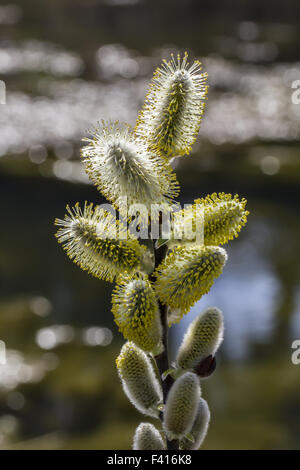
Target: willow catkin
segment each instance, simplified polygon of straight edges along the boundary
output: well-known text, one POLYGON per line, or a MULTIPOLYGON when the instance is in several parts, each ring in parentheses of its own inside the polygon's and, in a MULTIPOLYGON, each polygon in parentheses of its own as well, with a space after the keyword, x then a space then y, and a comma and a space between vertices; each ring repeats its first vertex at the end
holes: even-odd
POLYGON ((172 54, 170 61, 164 60, 162 65, 156 69, 143 106, 138 118, 135 129, 135 133, 146 141, 149 146, 164 156, 170 157, 181 156, 190 153, 191 148, 197 137, 200 127, 201 121, 205 106, 205 101, 208 88, 206 84, 207 74, 202 72, 201 62, 197 60, 190 66, 188 62, 188 56, 186 52, 182 58, 179 53, 176 60, 172 54))
POLYGON ((185 450, 197 450, 202 444, 207 434, 208 429, 210 420, 210 411, 207 403, 204 399, 200 398, 195 419, 192 427, 190 433, 195 442, 191 440, 184 437, 180 442, 180 449, 185 450))
POLYGON ((162 302, 167 305, 173 310, 179 309, 180 314, 177 318, 177 322, 204 294, 208 293, 214 281, 221 273, 227 259, 227 255, 225 250, 219 247, 213 246, 185 246, 176 248, 168 254, 164 261, 159 265, 155 273, 157 279, 155 286, 157 294, 162 302))
POLYGON ((185 334, 181 345, 178 351, 176 360, 177 364, 180 368, 192 370, 205 358, 210 355, 214 356, 217 350, 222 342, 224 329, 223 318, 222 312, 218 308, 210 307, 205 310, 197 316, 189 326, 185 334))
POLYGON ((165 450, 166 447, 160 433, 153 424, 149 423, 141 423, 136 429, 133 441, 133 450, 165 450))
POLYGON ((239 199, 238 195, 234 195, 222 193, 214 193, 201 199, 196 199, 192 204, 178 212, 174 212, 172 221, 173 227, 169 244, 171 246, 182 243, 198 243, 199 240, 206 245, 222 245, 238 236, 242 228, 246 224, 248 212, 245 208, 247 202, 246 199, 239 199))
POLYGON ((73 208, 67 207, 67 212, 64 219, 56 219, 55 224, 60 227, 56 234, 59 243, 61 243, 68 256, 83 270, 87 271, 95 277, 112 282, 116 276, 125 270, 130 272, 134 272, 139 269, 141 261, 145 251, 145 247, 139 244, 138 240, 134 238, 122 224, 109 212, 97 206, 85 203, 83 210, 80 207, 78 202, 73 208))
POLYGON ((158 417, 159 413, 158 407, 162 400, 162 389, 157 379, 150 360, 145 353, 132 342, 127 342, 122 348, 120 353, 116 360, 116 363, 118 371, 123 387, 125 393, 133 405, 143 414, 154 417, 158 417))
POLYGON ((92 139, 83 139, 89 143, 83 148, 81 153, 87 174, 97 187, 100 192, 119 210, 122 216, 126 217, 130 206, 136 205, 145 209, 137 215, 139 222, 146 222, 153 209, 152 205, 159 205, 166 211, 171 210, 172 202, 179 192, 179 186, 174 173, 169 163, 154 151, 149 149, 146 143, 134 134, 129 125, 121 125, 117 122, 107 123, 103 122, 96 130, 92 139))
POLYGON ((172 386, 167 398, 163 416, 163 421, 165 432, 170 440, 181 438, 190 432, 196 415, 198 403, 201 395, 199 380, 196 374, 191 372, 187 372, 178 378, 172 386))
POLYGON ((126 275, 121 276, 113 293, 112 300, 112 310, 116 324, 126 339, 132 341, 138 346, 145 351, 152 351, 159 348, 161 343, 162 331, 158 302, 150 282, 147 277, 140 274, 136 274, 132 276, 126 275))

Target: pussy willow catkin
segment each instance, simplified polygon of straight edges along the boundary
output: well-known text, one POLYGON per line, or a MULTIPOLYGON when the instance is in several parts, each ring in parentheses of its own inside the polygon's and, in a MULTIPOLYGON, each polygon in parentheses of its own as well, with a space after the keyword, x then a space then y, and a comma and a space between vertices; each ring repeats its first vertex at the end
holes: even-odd
POLYGON ((196 416, 198 404, 201 392, 198 378, 194 373, 186 372, 186 373, 176 380, 176 381, 172 386, 168 396, 164 411, 163 420, 164 428, 169 439, 180 439, 190 432, 196 416))
POLYGON ((126 275, 120 277, 112 297, 112 310, 115 321, 125 338, 133 342, 145 351, 152 351, 160 348, 162 333, 162 329, 158 304, 157 299, 150 283, 147 277, 141 274, 136 274, 132 276, 126 275))
POLYGON ((182 58, 179 53, 176 60, 172 54, 169 61, 164 60, 162 65, 156 69, 143 106, 138 118, 135 129, 136 134, 144 139, 149 146, 164 156, 171 157, 189 154, 198 134, 205 105, 205 100, 207 92, 207 74, 202 72, 201 62, 197 60, 190 66, 188 62, 188 55, 186 52, 182 58))
POLYGON ((128 125, 121 125, 117 122, 113 123, 102 122, 101 126, 96 130, 92 139, 84 139, 89 143, 81 151, 87 174, 104 196, 119 210, 121 214, 126 216, 129 207, 136 204, 143 206, 149 213, 139 213, 138 220, 145 222, 153 211, 153 205, 161 205, 165 211, 169 211, 172 202, 179 192, 179 187, 175 174, 167 161, 159 156, 154 151, 149 149, 144 140, 136 136, 128 125))
POLYGON ((133 441, 133 450, 162 450, 167 449, 161 435, 154 425, 150 423, 141 423, 136 429, 133 441))
POLYGON ((180 309, 181 316, 189 311, 190 307, 194 305, 201 297, 209 291, 214 281, 221 273, 224 265, 227 259, 227 255, 225 250, 219 247, 213 246, 189 246, 185 247, 179 247, 170 252, 155 272, 157 279, 155 286, 156 291, 161 301, 172 309, 180 309))
POLYGON ((141 423, 136 430, 133 442, 133 450, 162 450, 168 448, 190 450, 199 448, 207 432, 210 414, 206 401, 202 399, 199 378, 210 376, 216 367, 215 354, 223 339, 223 317, 220 310, 211 307, 202 312, 190 325, 179 348, 174 365, 170 368, 168 356, 167 326, 179 321, 204 294, 208 293, 216 278, 221 274, 227 259, 226 251, 220 246, 237 236, 247 220, 246 200, 230 194, 215 193, 194 201, 192 205, 176 212, 179 187, 170 159, 190 153, 200 128, 207 92, 207 74, 202 72, 201 63, 197 60, 190 64, 186 53, 165 61, 155 72, 145 101, 134 128, 126 124, 102 121, 85 142, 81 155, 88 176, 102 194, 120 214, 122 222, 117 221, 114 215, 101 207, 85 203, 82 210, 78 203, 72 208, 68 207, 64 219, 56 219, 58 241, 76 264, 98 278, 116 283, 112 298, 112 311, 116 324, 127 341, 116 360, 117 369, 125 393, 137 410, 148 416, 161 419, 163 427, 161 434, 151 423, 141 423), (165 216, 171 215, 170 238, 165 216), (148 240, 139 243, 138 238, 148 240), (154 234, 157 227, 161 233, 154 234))
POLYGON ((180 442, 180 449, 185 450, 197 450, 202 444, 207 434, 209 424, 210 420, 210 412, 207 403, 204 399, 200 398, 198 405, 196 416, 192 427, 190 433, 194 440, 194 442, 184 437, 180 442))
POLYGON ((61 243, 68 256, 83 270, 87 271, 95 277, 112 282, 122 271, 126 270, 130 272, 135 271, 139 268, 140 264, 145 248, 135 239, 131 236, 127 230, 111 213, 91 204, 85 203, 83 210, 80 207, 78 203, 72 208, 67 205, 67 212, 63 220, 56 219, 55 224, 60 227, 56 234, 59 243, 61 243))
POLYGON ((223 316, 220 310, 214 307, 209 307, 197 316, 189 326, 185 334, 181 345, 178 351, 176 360, 177 364, 180 368, 193 370, 196 365, 203 359, 210 355, 214 355, 219 347, 223 339, 223 333, 224 329, 223 320, 223 316))
POLYGON ((127 342, 122 348, 120 354, 116 360, 116 363, 118 371, 123 387, 125 393, 133 405, 143 414, 154 417, 158 417, 159 413, 158 406, 162 401, 162 390, 154 371, 150 360, 145 353, 132 342, 127 342))
POLYGON ((247 216, 249 213, 245 208, 247 202, 246 199, 239 199, 238 195, 232 196, 231 194, 219 193, 214 193, 204 198, 195 200, 193 204, 180 211, 173 213, 173 225, 174 229, 171 233, 170 245, 174 245, 180 243, 191 243, 196 242, 200 239, 205 245, 221 245, 238 236, 240 231, 247 221, 247 216), (200 235, 199 231, 203 231, 200 235))

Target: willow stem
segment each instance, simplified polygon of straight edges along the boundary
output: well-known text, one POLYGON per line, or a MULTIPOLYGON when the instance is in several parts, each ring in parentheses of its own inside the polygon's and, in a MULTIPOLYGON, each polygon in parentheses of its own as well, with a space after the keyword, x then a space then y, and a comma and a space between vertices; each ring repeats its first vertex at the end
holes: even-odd
MULTIPOLYGON (((174 382, 174 380, 171 375, 167 375, 167 377, 162 381, 162 374, 170 368, 169 360, 168 347, 168 307, 159 301, 159 308, 162 327, 163 332, 162 337, 162 341, 164 349, 162 353, 154 357, 158 368, 162 383, 163 395, 163 403, 166 404, 167 397, 170 390, 174 382)), ((159 266, 165 257, 166 257, 168 248, 166 243, 158 248, 156 248, 155 244, 156 240, 153 240, 153 245, 155 261, 155 269, 159 266)), ((179 444, 178 440, 174 440, 170 441, 167 438, 167 450, 179 450, 179 444)), ((151 274, 150 278, 152 282, 155 282, 155 278, 151 274)), ((160 413, 160 417, 162 421, 162 413, 160 413)))

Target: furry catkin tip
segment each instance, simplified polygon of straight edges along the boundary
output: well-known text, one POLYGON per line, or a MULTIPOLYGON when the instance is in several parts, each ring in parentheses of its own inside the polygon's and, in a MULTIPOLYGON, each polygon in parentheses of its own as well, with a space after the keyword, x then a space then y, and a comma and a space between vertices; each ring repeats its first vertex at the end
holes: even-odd
POLYGON ((133 450, 165 450, 166 448, 165 444, 159 432, 152 423, 141 423, 136 429, 133 441, 133 450))

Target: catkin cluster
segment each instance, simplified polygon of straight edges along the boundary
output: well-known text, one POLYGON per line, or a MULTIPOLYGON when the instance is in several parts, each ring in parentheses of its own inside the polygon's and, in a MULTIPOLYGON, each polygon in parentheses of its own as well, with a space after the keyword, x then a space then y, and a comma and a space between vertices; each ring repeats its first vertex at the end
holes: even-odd
POLYGON ((227 260, 227 253, 222 246, 237 236, 247 220, 246 200, 235 195, 216 193, 197 199, 187 207, 178 211, 179 184, 171 164, 174 157, 190 154, 199 131, 205 106, 207 90, 207 74, 202 71, 201 63, 197 60, 190 64, 187 53, 173 55, 156 69, 143 106, 133 127, 124 123, 102 121, 86 141, 81 154, 86 173, 101 193, 113 206, 111 211, 86 203, 81 209, 78 203, 72 208, 67 205, 67 212, 63 219, 56 219, 55 224, 59 227, 56 236, 69 258, 83 270, 102 280, 116 283, 112 297, 112 315, 126 341, 116 361, 117 369, 125 394, 137 410, 143 414, 161 420, 161 428, 157 429, 153 424, 144 422, 137 427, 133 441, 133 450, 160 450, 172 448, 195 450, 201 446, 208 429, 210 413, 207 403, 201 396, 200 380, 212 374, 216 365, 215 356, 223 338, 223 315, 219 309, 211 307, 199 314, 189 326, 177 353, 174 365, 170 369, 167 347, 168 326, 179 321, 210 289, 222 272, 227 260), (152 222, 161 225, 160 233, 164 234, 162 219, 165 214, 170 216, 169 237, 152 234, 152 222), (140 239, 144 233, 151 236, 146 243, 140 239), (147 229, 138 233, 135 228, 147 229), (117 210, 122 220, 116 215, 117 210))

